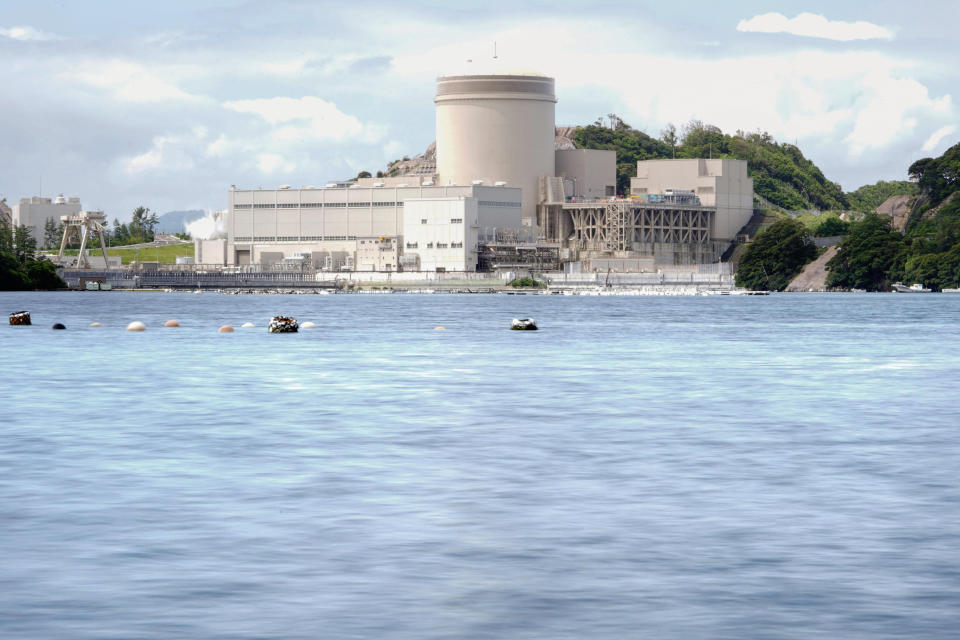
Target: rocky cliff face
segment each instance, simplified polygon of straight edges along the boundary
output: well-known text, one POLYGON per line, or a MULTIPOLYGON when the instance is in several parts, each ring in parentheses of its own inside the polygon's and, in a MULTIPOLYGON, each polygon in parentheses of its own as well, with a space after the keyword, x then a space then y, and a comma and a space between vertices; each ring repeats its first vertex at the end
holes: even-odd
POLYGON ((578 127, 566 126, 564 127, 557 127, 555 130, 555 143, 554 141, 555 150, 561 150, 576 149, 577 147, 573 138, 574 132, 578 127))
POLYGON ((840 246, 835 245, 828 248, 824 253, 811 263, 807 264, 803 271, 792 280, 785 290, 790 292, 827 291, 826 282, 828 274, 826 267, 826 263, 835 256, 840 246))
POLYGON ((436 143, 432 142, 427 148, 424 153, 414 157, 398 161, 390 165, 384 174, 389 177, 408 175, 432 175, 436 173, 436 143))
POLYGON ((906 227, 912 208, 913 201, 916 196, 904 195, 897 195, 889 198, 880 205, 874 212, 881 215, 891 216, 892 222, 892 227, 896 230, 902 233, 906 227))

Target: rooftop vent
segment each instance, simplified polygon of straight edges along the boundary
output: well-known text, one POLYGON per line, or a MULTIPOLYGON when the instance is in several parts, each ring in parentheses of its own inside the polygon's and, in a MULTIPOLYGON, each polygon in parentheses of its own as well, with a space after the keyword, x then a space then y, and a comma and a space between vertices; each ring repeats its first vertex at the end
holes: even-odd
POLYGON ((476 179, 478 180, 473 180, 472 183, 473 186, 480 186, 484 184, 484 180, 480 179, 476 179))

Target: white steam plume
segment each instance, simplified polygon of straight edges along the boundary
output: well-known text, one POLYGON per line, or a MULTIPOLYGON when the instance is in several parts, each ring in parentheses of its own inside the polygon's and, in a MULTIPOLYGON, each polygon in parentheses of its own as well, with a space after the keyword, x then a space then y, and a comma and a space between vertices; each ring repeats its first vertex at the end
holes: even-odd
POLYGON ((208 210, 204 217, 185 224, 186 232, 194 239, 213 239, 221 236, 225 234, 225 230, 222 211, 213 212, 208 210))

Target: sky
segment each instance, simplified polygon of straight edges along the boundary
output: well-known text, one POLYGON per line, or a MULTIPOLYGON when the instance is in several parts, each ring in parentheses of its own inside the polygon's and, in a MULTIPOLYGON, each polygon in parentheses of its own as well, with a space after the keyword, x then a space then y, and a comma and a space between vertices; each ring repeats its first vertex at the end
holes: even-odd
POLYGON ((504 70, 534 70, 557 78, 557 125, 589 124, 611 112, 656 138, 665 126, 699 120, 727 131, 767 131, 779 141, 794 143, 845 191, 881 180, 906 179, 907 166, 919 158, 938 155, 960 140, 960 45, 955 35, 960 17, 960 1, 801 2, 543 2, 489 0, 481 3, 176 0, 153 2, 0 0, 0 196, 12 204, 28 196, 79 196, 84 206, 126 221, 137 205, 158 211, 225 208, 230 185, 242 188, 316 185, 384 168, 392 160, 421 153, 433 141, 435 77, 485 65, 504 70))

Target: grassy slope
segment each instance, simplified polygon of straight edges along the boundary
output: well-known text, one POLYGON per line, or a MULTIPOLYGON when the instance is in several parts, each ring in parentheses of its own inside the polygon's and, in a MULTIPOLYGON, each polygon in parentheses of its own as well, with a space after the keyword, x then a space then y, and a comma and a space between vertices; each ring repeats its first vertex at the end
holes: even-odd
MULTIPOLYGON (((137 251, 141 262, 151 262, 156 261, 169 264, 175 263, 177 257, 194 257, 194 243, 184 243, 182 244, 168 245, 155 248, 135 249, 114 249, 108 248, 108 256, 120 256, 123 264, 128 264, 137 259, 137 251)), ((65 250, 64 254, 74 256, 78 255, 78 250, 65 250)), ((99 255, 99 248, 89 251, 89 255, 99 255)))

